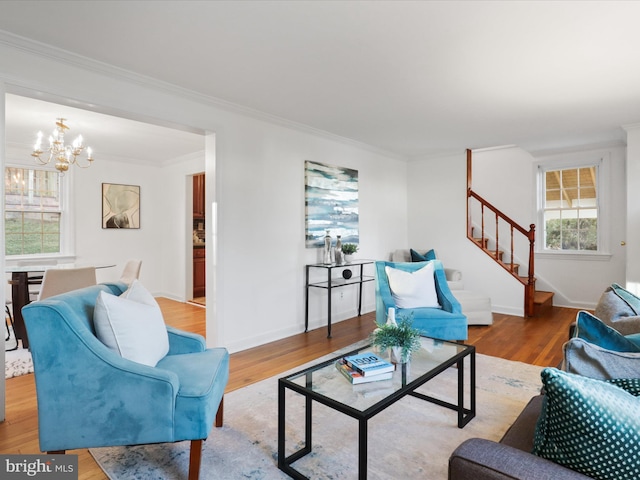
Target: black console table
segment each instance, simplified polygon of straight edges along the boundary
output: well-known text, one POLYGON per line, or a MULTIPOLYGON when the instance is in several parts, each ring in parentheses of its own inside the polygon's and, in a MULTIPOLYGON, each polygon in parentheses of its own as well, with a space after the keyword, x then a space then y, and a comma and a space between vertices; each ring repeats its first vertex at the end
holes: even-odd
POLYGON ((359 290, 358 295, 358 316, 361 316, 362 292, 362 284, 374 280, 375 276, 365 276, 363 273, 364 265, 374 264, 374 260, 356 260, 346 264, 341 265, 331 264, 314 264, 306 265, 305 330, 308 331, 309 301, 309 288, 319 288, 327 290, 327 302, 328 306, 327 315, 327 325, 328 333, 327 338, 331 338, 331 317, 332 289, 342 287, 349 285, 358 285, 359 290), (327 276, 325 281, 310 283, 310 269, 325 269, 327 276), (336 277, 332 275, 333 270, 339 270, 343 271, 347 269, 353 270, 351 278, 345 278, 344 276, 336 277))

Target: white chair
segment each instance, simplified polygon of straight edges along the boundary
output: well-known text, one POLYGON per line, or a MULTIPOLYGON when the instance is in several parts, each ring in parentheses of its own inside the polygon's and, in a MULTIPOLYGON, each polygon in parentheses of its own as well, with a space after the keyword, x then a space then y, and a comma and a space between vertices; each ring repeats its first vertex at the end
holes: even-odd
POLYGON ((46 270, 44 274, 38 300, 42 300, 60 294, 97 284, 96 278, 95 267, 85 267, 81 268, 54 268, 46 270))
MULTIPOLYGON (((29 300, 33 301, 37 300, 39 295, 43 277, 43 271, 37 272, 29 272, 27 275, 27 282, 29 290, 29 300)), ((58 264, 58 260, 21 260, 16 263, 18 267, 29 266, 53 266, 58 264)))
POLYGON ((129 260, 126 264, 124 268, 121 276, 120 281, 130 286, 133 281, 139 278, 142 260, 129 260))

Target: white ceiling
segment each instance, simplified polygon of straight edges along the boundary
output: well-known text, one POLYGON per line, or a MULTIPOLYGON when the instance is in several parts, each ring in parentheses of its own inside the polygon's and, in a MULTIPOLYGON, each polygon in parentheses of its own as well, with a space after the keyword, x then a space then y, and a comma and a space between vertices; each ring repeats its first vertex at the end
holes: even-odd
POLYGON ((622 125, 640 122, 640 1, 240 1, 5 1, 0 2, 0 29, 212 97, 410 157, 515 143, 531 152, 582 145, 623 142, 622 125))
POLYGON ((18 151, 26 146, 33 148, 39 130, 43 133, 43 146, 48 146, 48 139, 55 127, 56 118, 64 118, 69 129, 66 133, 65 140, 68 145, 81 133, 86 146, 92 148, 96 163, 103 157, 118 161, 153 164, 165 164, 175 160, 197 154, 204 151, 204 136, 184 131, 103 114, 59 104, 21 96, 6 94, 6 135, 8 145, 18 151))

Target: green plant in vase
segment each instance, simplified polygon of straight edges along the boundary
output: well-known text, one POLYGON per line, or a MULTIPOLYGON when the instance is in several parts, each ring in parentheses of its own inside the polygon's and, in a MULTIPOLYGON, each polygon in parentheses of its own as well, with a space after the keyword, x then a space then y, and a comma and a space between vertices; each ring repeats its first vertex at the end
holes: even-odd
POLYGON ((342 245, 342 251, 345 256, 345 259, 349 264, 352 259, 354 254, 356 253, 358 249, 358 245, 353 243, 346 243, 342 245))
POLYGON ((421 344, 420 339, 421 334, 419 330, 412 327, 412 322, 410 318, 402 318, 397 323, 393 322, 389 322, 376 329, 371 335, 371 344, 383 350, 390 349, 393 354, 394 348, 399 350, 400 355, 399 362, 404 363, 408 361, 412 353, 420 348, 421 344))

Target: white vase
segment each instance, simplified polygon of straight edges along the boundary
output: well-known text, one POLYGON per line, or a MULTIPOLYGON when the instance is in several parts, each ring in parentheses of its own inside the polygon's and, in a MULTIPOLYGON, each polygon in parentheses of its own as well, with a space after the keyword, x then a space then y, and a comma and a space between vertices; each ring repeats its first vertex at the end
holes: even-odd
POLYGON ((410 354, 405 357, 403 356, 402 351, 402 347, 396 346, 395 347, 391 347, 391 362, 397 364, 401 364, 406 363, 408 362, 410 358, 410 354))
POLYGON ((345 254, 344 257, 346 263, 349 264, 353 261, 353 255, 351 254, 345 254))

